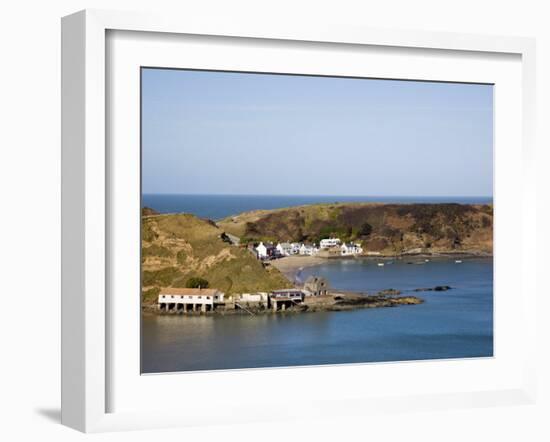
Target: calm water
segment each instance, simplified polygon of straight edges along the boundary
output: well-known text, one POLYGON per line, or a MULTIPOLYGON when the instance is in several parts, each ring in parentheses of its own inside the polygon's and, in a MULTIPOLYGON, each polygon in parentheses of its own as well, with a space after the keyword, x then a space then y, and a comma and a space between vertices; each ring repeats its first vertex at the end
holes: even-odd
POLYGON ((178 213, 183 212, 192 213, 198 216, 215 220, 247 211, 261 209, 270 209, 317 203, 352 202, 422 203, 456 203, 485 204, 492 203, 492 198, 488 197, 385 197, 367 196, 363 197, 357 196, 288 196, 234 195, 196 195, 174 194, 143 194, 142 199, 142 206, 150 207, 162 213, 178 213))
POLYGON ((425 300, 425 304, 392 308, 364 309, 344 312, 251 316, 215 317, 186 317, 174 316, 144 317, 142 327, 142 371, 146 373, 209 369, 220 369, 392 361, 493 356, 493 274, 492 259, 471 259, 457 265, 453 260, 436 260, 423 265, 409 265, 405 259, 379 268, 374 260, 351 260, 330 261, 322 265, 305 269, 300 273, 302 278, 315 274, 327 277, 334 287, 351 290, 370 291, 392 288, 406 292, 419 287, 432 287, 436 285, 450 285, 454 289, 446 292, 423 292, 416 294, 425 300))

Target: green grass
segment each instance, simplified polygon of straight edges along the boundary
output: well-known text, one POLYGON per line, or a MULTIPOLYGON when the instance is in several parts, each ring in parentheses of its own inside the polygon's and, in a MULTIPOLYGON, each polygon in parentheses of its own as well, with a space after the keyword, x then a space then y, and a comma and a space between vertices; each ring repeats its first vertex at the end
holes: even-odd
POLYGON ((147 290, 143 290, 142 293, 142 298, 143 302, 150 304, 156 303, 158 299, 158 296, 160 292, 160 288, 156 287, 147 290))
POLYGON ((154 244, 150 245, 152 246, 142 248, 142 257, 156 256, 163 257, 171 257, 173 256, 173 252, 171 252, 168 248, 154 244))
MULTIPOLYGON (((229 244, 221 239, 222 230, 211 223, 188 214, 166 215, 144 219, 142 231, 155 233, 152 243, 143 248, 143 256, 152 257, 176 257, 178 265, 151 269, 150 266, 142 272, 143 286, 158 289, 162 287, 185 287, 190 277, 199 277, 208 280, 210 288, 216 288, 227 294, 270 290, 290 287, 288 280, 276 269, 267 269, 246 249, 229 244), (182 239, 186 243, 185 250, 169 250, 167 243, 181 244, 182 239), (211 263, 207 268, 205 263, 211 263)), ((151 289, 143 293, 143 302, 152 302, 154 295, 151 289)))
POLYGON ((172 282, 177 276, 181 275, 181 271, 174 267, 166 267, 158 270, 150 271, 142 271, 142 283, 144 287, 153 286, 161 286, 165 287, 170 286, 172 282))

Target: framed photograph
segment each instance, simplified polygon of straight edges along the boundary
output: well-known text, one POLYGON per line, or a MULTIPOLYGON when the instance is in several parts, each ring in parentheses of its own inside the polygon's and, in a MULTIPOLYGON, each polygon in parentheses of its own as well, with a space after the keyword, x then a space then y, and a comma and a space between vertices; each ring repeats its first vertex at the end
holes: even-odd
POLYGON ((85 432, 286 419, 410 410, 530 403, 535 395, 534 358, 535 279, 527 258, 536 250, 533 163, 534 135, 534 43, 531 39, 311 26, 298 29, 237 22, 223 24, 103 11, 85 11, 63 18, 63 132, 62 422, 85 432))

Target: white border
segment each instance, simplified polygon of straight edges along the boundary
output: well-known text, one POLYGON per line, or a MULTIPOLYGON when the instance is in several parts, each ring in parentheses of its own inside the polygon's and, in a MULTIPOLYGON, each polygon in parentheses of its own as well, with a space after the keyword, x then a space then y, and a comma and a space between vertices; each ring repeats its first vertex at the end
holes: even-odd
POLYGON ((461 52, 355 46, 351 48, 331 44, 275 41, 196 36, 169 36, 140 32, 116 31, 109 34, 107 43, 109 64, 107 68, 110 91, 107 105, 110 115, 108 133, 109 229, 112 235, 107 254, 109 258, 109 311, 113 320, 108 342, 112 345, 108 376, 112 384, 107 399, 109 412, 152 410, 160 404, 169 409, 177 408, 188 417, 199 409, 217 418, 215 410, 229 407, 219 398, 230 398, 234 408, 246 409, 258 407, 271 414, 291 403, 298 410, 309 408, 312 400, 341 399, 345 394, 364 399, 385 396, 502 389, 520 385, 524 333, 517 329, 517 298, 507 294, 520 292, 516 258, 520 253, 519 244, 506 240, 520 229, 520 215, 517 211, 517 201, 521 200, 520 189, 507 177, 520 175, 521 153, 516 147, 521 143, 521 57, 504 54, 477 54, 461 52), (495 264, 495 292, 499 294, 495 301, 495 353, 498 357, 490 360, 424 361, 418 363, 296 368, 289 370, 264 370, 182 373, 177 376, 139 376, 137 369, 140 351, 136 337, 140 332, 138 297, 140 276, 139 237, 140 229, 139 200, 140 66, 186 67, 225 70, 296 73, 305 72, 318 75, 481 82, 495 84, 495 142, 497 178, 495 182, 495 244, 499 251, 495 264), (299 389, 280 387, 299 384, 299 389), (214 397, 204 393, 215 390, 214 397))
MULTIPOLYGON (((62 332, 63 368, 62 422, 83 431, 166 426, 194 425, 212 422, 202 407, 195 407, 195 413, 184 415, 173 407, 149 412, 137 411, 106 413, 106 386, 105 305, 105 206, 105 33, 106 29, 123 30, 142 30, 185 34, 226 35, 318 42, 334 42, 388 46, 449 49, 517 54, 522 56, 523 93, 523 171, 522 270, 521 303, 524 315, 520 322, 527 337, 534 337, 535 266, 527 266, 526 256, 535 256, 535 192, 532 155, 534 98, 534 42, 527 39, 354 29, 344 28, 271 29, 267 26, 241 23, 203 23, 195 21, 88 10, 63 19, 63 234, 63 325, 62 332)), ((526 402, 532 400, 534 392, 534 354, 531 339, 524 342, 527 354, 519 360, 524 367, 521 384, 490 391, 477 388, 468 393, 441 393, 441 389, 405 397, 397 389, 393 398, 389 394, 370 402, 360 395, 343 396, 331 402, 313 397, 306 414, 310 416, 325 415, 336 408, 348 414, 370 411, 454 407, 526 402)), ((281 410, 259 407, 247 415, 246 421, 261 419, 278 419, 291 416, 281 410)), ((322 368, 326 370, 354 370, 354 366, 322 368)), ((227 414, 217 420, 235 422, 235 417, 227 414)), ((247 376, 271 372, 259 370, 248 372, 247 376)), ((202 374, 214 379, 217 374, 202 374)), ((295 369, 278 371, 292 373, 295 369)))

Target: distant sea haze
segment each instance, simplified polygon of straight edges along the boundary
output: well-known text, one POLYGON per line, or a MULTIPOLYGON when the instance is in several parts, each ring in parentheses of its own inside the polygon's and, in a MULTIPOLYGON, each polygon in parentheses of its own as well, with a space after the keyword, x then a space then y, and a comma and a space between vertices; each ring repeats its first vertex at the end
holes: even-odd
POLYGON ((272 209, 311 204, 345 202, 372 202, 395 203, 448 203, 471 204, 492 204, 492 197, 460 197, 454 196, 450 197, 408 196, 339 196, 261 195, 207 195, 185 194, 142 194, 142 207, 149 207, 161 213, 190 213, 200 217, 216 220, 248 211, 263 209, 272 209))

